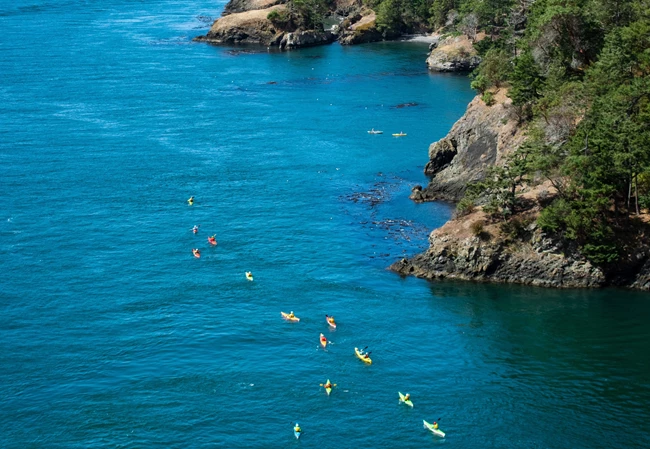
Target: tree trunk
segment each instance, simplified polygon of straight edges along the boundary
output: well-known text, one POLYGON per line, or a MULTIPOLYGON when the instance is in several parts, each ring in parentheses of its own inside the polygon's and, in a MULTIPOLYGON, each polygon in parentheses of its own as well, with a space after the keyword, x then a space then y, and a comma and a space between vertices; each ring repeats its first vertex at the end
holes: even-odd
POLYGON ((637 216, 640 215, 639 207, 638 194, 638 174, 635 174, 634 176, 635 188, 635 194, 636 212, 637 216))
POLYGON ((626 208, 628 212, 627 212, 629 215, 630 203, 631 194, 632 184, 632 178, 630 177, 628 181, 628 193, 626 201, 626 208))

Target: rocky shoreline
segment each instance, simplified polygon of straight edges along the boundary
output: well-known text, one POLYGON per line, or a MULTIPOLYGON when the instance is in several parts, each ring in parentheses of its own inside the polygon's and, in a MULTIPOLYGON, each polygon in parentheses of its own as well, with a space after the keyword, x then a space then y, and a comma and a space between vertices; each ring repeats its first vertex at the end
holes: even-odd
MULTIPOLYGON (((460 217, 454 217, 443 226, 429 234, 429 247, 425 252, 393 263, 389 269, 403 276, 414 276, 431 280, 443 278, 484 282, 509 283, 558 288, 595 288, 609 286, 619 286, 650 291, 650 248, 644 226, 627 230, 629 238, 625 257, 614 266, 602 267, 593 265, 579 252, 575 244, 544 233, 535 223, 542 204, 552 187, 543 184, 525 189, 519 194, 528 205, 512 221, 508 231, 502 222, 495 223, 478 206, 475 211, 460 217)), ((416 202, 441 200, 459 201, 470 183, 484 179, 489 167, 502 165, 507 155, 519 147, 524 140, 526 130, 519 126, 511 111, 511 102, 503 89, 494 92, 495 105, 488 106, 477 96, 445 137, 431 145, 425 173, 432 178, 427 186, 414 186, 410 198, 416 202)))
POLYGON ((375 12, 360 0, 334 0, 329 15, 338 22, 329 29, 304 29, 287 20, 291 15, 290 6, 287 0, 230 0, 219 19, 215 20, 207 34, 195 37, 194 41, 215 44, 235 45, 242 44, 253 44, 284 51, 321 45, 327 45, 337 41, 342 45, 352 45, 390 40, 400 40, 430 43, 430 53, 426 61, 429 70, 436 72, 467 72, 473 70, 481 61, 467 35, 442 37, 436 34, 425 35, 405 35, 380 32, 377 26, 377 17, 375 12))

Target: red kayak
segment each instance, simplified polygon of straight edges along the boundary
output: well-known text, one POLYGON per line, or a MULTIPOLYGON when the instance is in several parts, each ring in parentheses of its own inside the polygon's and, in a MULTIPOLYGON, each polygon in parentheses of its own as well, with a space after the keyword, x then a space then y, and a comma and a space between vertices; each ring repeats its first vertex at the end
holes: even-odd
POLYGON ((200 252, 198 249, 193 249, 192 252, 194 256, 194 257, 199 258, 201 257, 200 252))
POLYGON ((208 237, 208 241, 211 245, 215 245, 216 247, 217 243, 217 242, 215 238, 213 237, 208 237))
POLYGON ((328 341, 326 337, 321 333, 320 336, 320 343, 324 349, 327 345, 328 341))

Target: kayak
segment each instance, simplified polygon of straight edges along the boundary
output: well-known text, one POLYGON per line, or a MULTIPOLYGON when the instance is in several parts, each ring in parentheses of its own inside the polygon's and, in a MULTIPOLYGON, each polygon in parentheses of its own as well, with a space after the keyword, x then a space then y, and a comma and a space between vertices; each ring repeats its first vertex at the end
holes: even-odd
POLYGON ((216 247, 217 243, 217 242, 215 238, 208 237, 208 241, 211 245, 215 245, 216 247))
MULTIPOLYGON (((332 387, 326 387, 325 389, 328 396, 329 396, 332 390, 332 387)), ((330 380, 328 379, 325 385, 330 384, 330 380)))
POLYGON ((400 392, 398 392, 400 398, 399 401, 402 402, 411 407, 413 407, 413 404, 411 400, 405 400, 405 396, 400 392))
POLYGON ((245 275, 246 275, 246 279, 250 281, 253 281, 253 276, 251 272, 246 272, 245 275))
POLYGON ((383 131, 377 130, 370 130, 366 132, 368 132, 368 134, 383 134, 383 131))
POLYGON ((428 429, 429 430, 434 434, 438 436, 443 438, 445 437, 445 433, 442 431, 438 429, 434 429, 433 425, 424 420, 423 419, 424 428, 428 429))
POLYGON ((354 348, 356 356, 365 363, 368 364, 372 364, 372 360, 368 357, 367 358, 360 353, 358 348, 354 348))
POLYGON ((321 333, 320 336, 320 343, 324 349, 325 348, 326 348, 328 342, 325 336, 321 333))
POLYGON ((302 431, 300 427, 296 425, 294 428, 294 436, 297 438, 295 439, 299 439, 302 431))
POLYGON ((335 322, 332 322, 330 321, 328 316, 326 314, 326 318, 327 324, 333 328, 336 328, 337 326, 335 322))
POLYGON ((192 251, 192 252, 194 256, 194 257, 199 258, 201 257, 200 252, 200 251, 195 249, 193 250, 192 251))
POLYGON ((397 137, 407 136, 407 134, 405 133, 399 132, 401 133, 393 133, 392 136, 397 137))
POLYGON ((297 322, 301 320, 298 317, 294 316, 295 317, 290 317, 290 314, 284 313, 286 312, 281 312, 281 315, 285 320, 293 322, 297 322))

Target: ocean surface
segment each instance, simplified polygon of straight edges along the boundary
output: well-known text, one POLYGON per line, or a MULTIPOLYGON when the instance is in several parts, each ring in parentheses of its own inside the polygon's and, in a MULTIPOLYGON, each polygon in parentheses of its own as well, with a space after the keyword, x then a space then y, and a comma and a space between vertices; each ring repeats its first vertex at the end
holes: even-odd
POLYGON ((422 173, 429 144, 445 135, 473 96, 467 77, 426 73, 426 43, 381 43, 350 47, 330 46, 279 54, 254 47, 220 47, 190 42, 193 37, 205 33, 226 2, 202 0, 0 0, 0 448, 425 448, 650 448, 650 294, 623 290, 567 291, 402 278, 385 269, 393 261, 426 248, 428 232, 448 220, 453 206, 440 203, 414 204, 407 199, 412 185, 427 183, 422 173), (422 420, 437 421, 448 436, 440 440, 422 427, 422 420), (373 364, 367 367, 354 356, 354 346, 372 351, 373 364), (398 391, 411 393, 414 408, 398 403, 398 391), (282 321, 280 311, 295 311, 300 323, 282 321), (328 379, 337 384, 329 398, 319 385, 328 379), (293 438, 292 423, 298 421, 304 432, 300 440, 293 438), (337 330, 328 329, 324 314, 336 316, 337 330), (319 349, 319 333, 331 340, 326 350, 319 349), (206 237, 216 234, 219 246, 209 247, 206 237), (192 247, 203 251, 200 259, 192 257, 192 247), (371 128, 385 131, 383 135, 368 135, 371 128))

